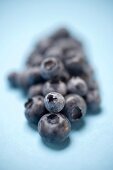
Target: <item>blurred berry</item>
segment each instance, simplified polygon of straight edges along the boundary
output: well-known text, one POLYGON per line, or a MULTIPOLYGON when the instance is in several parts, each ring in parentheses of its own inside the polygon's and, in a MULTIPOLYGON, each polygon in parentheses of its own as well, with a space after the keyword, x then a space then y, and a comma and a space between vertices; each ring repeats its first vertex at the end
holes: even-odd
POLYGON ((64 83, 61 81, 56 79, 54 80, 55 79, 48 81, 43 85, 43 94, 44 96, 49 93, 52 92, 57 92, 63 95, 65 95, 67 91, 67 89, 65 83, 64 83))

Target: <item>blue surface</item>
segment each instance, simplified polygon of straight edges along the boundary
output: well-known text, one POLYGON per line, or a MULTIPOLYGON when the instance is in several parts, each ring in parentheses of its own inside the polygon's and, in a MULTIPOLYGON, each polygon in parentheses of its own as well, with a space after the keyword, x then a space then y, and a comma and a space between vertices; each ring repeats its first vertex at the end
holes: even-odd
POLYGON ((90 1, 91 0, 81 1, 83 0, 76 1, 72 0, 68 1, 59 1, 61 0, 53 1, 42 1, 38 0, 34 1, 24 0, 15 1, 7 0, 1 0, 0 3, 0 104, 1 108, 0 115, 0 170, 56 170, 113 170, 113 86, 113 42, 113 5, 112 0, 99 0, 101 1, 96 0, 90 1), (79 124, 72 132, 70 136, 70 142, 63 148, 53 148, 45 146, 42 142, 39 135, 36 131, 29 127, 24 117, 24 109, 23 104, 25 100, 21 95, 19 91, 10 90, 7 84, 6 77, 8 72, 15 69, 19 70, 23 64, 24 58, 32 48, 34 42, 45 33, 46 34, 55 28, 60 25, 66 25, 70 27, 74 33, 77 33, 84 36, 84 38, 87 42, 87 47, 91 62, 95 68, 98 80, 100 85, 102 97, 102 111, 100 114, 92 115, 87 115, 81 125, 79 124))

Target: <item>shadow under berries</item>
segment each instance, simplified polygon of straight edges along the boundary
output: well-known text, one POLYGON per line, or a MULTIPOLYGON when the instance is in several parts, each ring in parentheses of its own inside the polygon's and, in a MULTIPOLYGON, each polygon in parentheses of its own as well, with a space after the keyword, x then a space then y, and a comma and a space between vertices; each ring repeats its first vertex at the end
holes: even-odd
POLYGON ((98 108, 98 110, 94 111, 88 110, 86 114, 86 116, 97 116, 101 114, 102 112, 102 108, 98 108))
POLYGON ((73 131, 78 131, 79 129, 79 131, 83 129, 85 127, 86 123, 84 119, 81 119, 77 121, 72 123, 72 127, 71 125, 73 131))
POLYGON ((69 137, 63 142, 61 143, 50 143, 45 140, 42 138, 41 139, 42 143, 48 147, 49 148, 53 150, 59 151, 67 148, 67 146, 68 148, 71 143, 71 141, 69 137))
POLYGON ((26 123, 28 127, 28 128, 32 129, 32 130, 37 132, 37 125, 29 122, 26 122, 26 123))

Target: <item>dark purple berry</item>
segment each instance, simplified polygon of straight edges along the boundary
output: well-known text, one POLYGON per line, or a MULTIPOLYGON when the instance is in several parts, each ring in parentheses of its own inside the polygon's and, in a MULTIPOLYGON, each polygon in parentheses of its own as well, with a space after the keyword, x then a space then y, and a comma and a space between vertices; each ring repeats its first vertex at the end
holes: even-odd
POLYGON ((70 35, 69 31, 65 28, 61 28, 57 30, 51 37, 53 40, 57 40, 62 38, 66 38, 70 37, 70 35))
POLYGON ((65 104, 65 100, 63 96, 60 94, 56 92, 53 92, 49 93, 45 96, 44 101, 46 109, 50 112, 56 113, 61 111, 63 108, 65 104))
POLYGON ((65 83, 62 82, 62 81, 55 79, 56 80, 51 80, 46 82, 43 86, 43 94, 44 96, 51 92, 57 92, 63 95, 65 95, 67 91, 67 89, 65 83))
POLYGON ((41 73, 41 76, 46 79, 51 79, 55 77, 60 75, 63 69, 63 66, 61 62, 59 62, 61 61, 55 58, 51 57, 49 58, 44 59, 41 65, 41 71, 40 69, 41 73))
POLYGON ((44 85, 41 84, 37 84, 39 85, 35 85, 31 86, 28 92, 28 95, 30 98, 35 96, 43 94, 42 93, 42 86, 44 85))
POLYGON ((29 122, 36 124, 37 124, 39 120, 45 113, 44 98, 41 96, 36 96, 32 98, 29 98, 27 102, 25 104, 25 110, 26 108, 25 112, 25 116, 29 122))
POLYGON ((97 89, 93 89, 95 90, 89 90, 86 96, 86 100, 88 107, 89 110, 93 112, 97 112, 100 108, 101 98, 100 97, 99 90, 97 89))
POLYGON ((26 62, 26 65, 29 67, 35 67, 40 66, 41 62, 42 62, 43 58, 41 54, 37 54, 39 53, 37 51, 33 51, 33 53, 31 53, 31 54, 28 58, 26 62))
POLYGON ((65 106, 63 111, 71 122, 73 122, 79 119, 85 115, 86 113, 86 108, 87 110, 86 104, 84 100, 81 96, 77 95, 68 95, 66 98, 65 106))
POLYGON ((60 47, 56 47, 54 46, 52 47, 46 52, 45 57, 54 57, 62 60, 64 57, 64 55, 62 49, 60 47))
POLYGON ((43 81, 40 75, 40 69, 38 67, 34 67, 32 68, 26 69, 24 72, 19 74, 18 79, 18 84, 20 88, 27 89, 31 86, 41 82, 43 81))
POLYGON ((53 42, 51 38, 46 38, 42 40, 37 44, 37 47, 36 47, 38 51, 40 54, 44 54, 52 45, 53 42))
POLYGON ((18 77, 18 73, 14 72, 10 73, 8 76, 8 80, 12 88, 13 87, 15 88, 18 87, 18 80, 17 82, 18 77))
POLYGON ((60 80, 66 83, 68 82, 70 78, 70 74, 65 70, 63 70, 60 75, 60 80))
POLYGON ((79 51, 75 53, 75 57, 69 57, 69 56, 65 58, 64 63, 64 64, 66 68, 69 72, 71 75, 77 76, 81 74, 83 72, 85 61, 83 54, 83 53, 80 52, 82 51, 78 50, 79 51))
POLYGON ((79 77, 72 77, 69 81, 67 85, 68 91, 72 93, 78 94, 78 95, 82 96, 86 95, 86 94, 88 90, 87 84, 86 84, 84 80, 79 77))
POLYGON ((63 39, 58 39, 60 40, 56 41, 55 46, 59 47, 63 52, 65 55, 67 52, 68 51, 74 49, 78 47, 78 44, 74 39, 70 38, 61 38, 63 39))
POLYGON ((38 131, 41 137, 46 141, 51 143, 51 142, 55 143, 59 143, 62 142, 68 138, 66 137, 68 137, 71 130, 71 125, 67 118, 64 115, 60 114, 56 113, 58 114, 47 114, 42 117, 41 118, 38 124, 38 131))

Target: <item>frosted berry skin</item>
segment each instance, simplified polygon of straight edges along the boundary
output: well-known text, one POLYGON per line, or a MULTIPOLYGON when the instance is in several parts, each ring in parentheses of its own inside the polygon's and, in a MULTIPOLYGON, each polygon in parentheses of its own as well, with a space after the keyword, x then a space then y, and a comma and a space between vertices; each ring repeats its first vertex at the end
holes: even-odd
POLYGON ((64 114, 66 114, 66 115, 71 122, 74 122, 82 117, 86 114, 87 107, 85 102, 83 98, 81 96, 77 95, 68 95, 65 100, 66 100, 64 109, 63 110, 64 114))
POLYGON ((65 83, 59 80, 54 79, 56 80, 47 81, 43 86, 43 90, 42 91, 44 96, 51 92, 57 92, 63 95, 65 95, 67 91, 67 88, 65 83))
POLYGON ((49 93, 45 96, 44 101, 46 109, 50 112, 56 113, 61 111, 63 108, 65 104, 65 100, 63 96, 59 93, 55 92, 50 92, 52 93, 49 93))
POLYGON ((40 84, 37 84, 39 85, 34 85, 29 88, 28 95, 29 98, 39 95, 43 94, 42 93, 42 86, 44 85, 40 84))
POLYGON ((39 119, 45 114, 45 113, 44 98, 41 96, 36 96, 32 98, 29 98, 27 102, 25 104, 25 116, 30 123, 38 124, 39 119))
POLYGON ((86 96, 86 100, 88 107, 89 111, 96 112, 100 109, 101 98, 100 97, 99 90, 97 89, 92 89, 94 90, 89 90, 86 96))
POLYGON ((61 61, 57 59, 52 57, 47 57, 49 58, 44 59, 42 63, 40 68, 41 74, 41 76, 45 79, 51 79, 55 77, 60 75, 63 69, 63 66, 61 62, 59 62, 61 61))
POLYGON ((87 85, 84 80, 79 77, 72 77, 68 82, 67 87, 69 92, 77 94, 81 96, 83 96, 87 94, 88 89, 87 85))
POLYGON ((67 118, 64 115, 60 114, 56 113, 58 114, 49 113, 51 114, 46 114, 42 117, 41 118, 38 124, 38 131, 41 137, 46 141, 52 143, 60 143, 66 140, 66 138, 68 138, 71 128, 71 125, 67 118))

